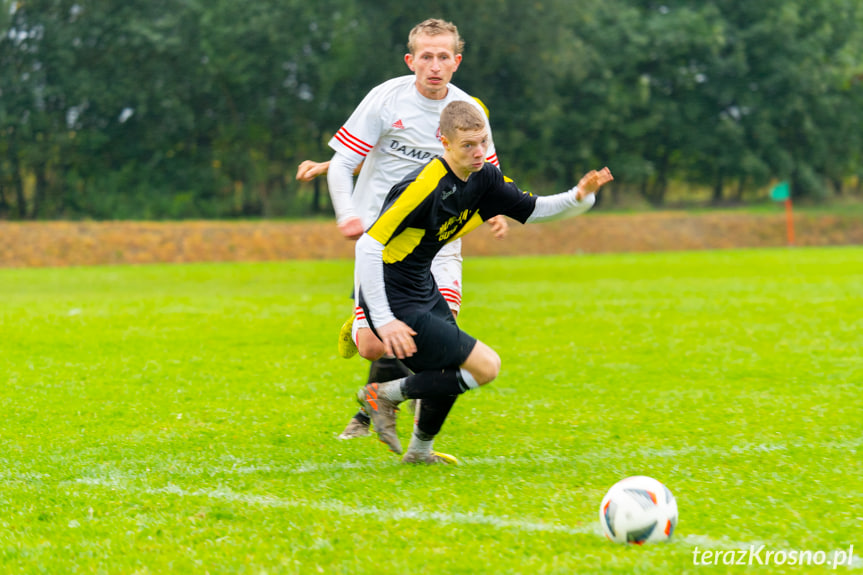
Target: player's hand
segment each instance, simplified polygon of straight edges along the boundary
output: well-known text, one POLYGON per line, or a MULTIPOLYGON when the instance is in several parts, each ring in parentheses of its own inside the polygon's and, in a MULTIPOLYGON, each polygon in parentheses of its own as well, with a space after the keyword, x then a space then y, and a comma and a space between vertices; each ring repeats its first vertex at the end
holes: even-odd
POLYGON ((320 163, 309 160, 304 160, 298 167, 296 178, 298 180, 307 182, 312 180, 316 177, 327 172, 329 166, 329 162, 324 162, 320 163))
POLYGON ((493 234, 496 239, 503 239, 507 234, 509 227, 505 217, 501 215, 499 215, 488 219, 487 222, 490 226, 493 234))
POLYGON ((352 217, 338 224, 338 229, 346 239, 352 240, 356 240, 363 234, 364 230, 361 219, 357 217, 352 217))
POLYGON ((613 177, 608 167, 605 167, 598 171, 593 170, 584 175, 577 186, 576 199, 580 201, 586 196, 595 193, 600 187, 613 180, 613 177))
POLYGON ((377 332, 384 346, 386 353, 395 356, 400 359, 413 356, 417 349, 413 337, 417 334, 412 328, 400 320, 396 319, 378 328, 377 332))

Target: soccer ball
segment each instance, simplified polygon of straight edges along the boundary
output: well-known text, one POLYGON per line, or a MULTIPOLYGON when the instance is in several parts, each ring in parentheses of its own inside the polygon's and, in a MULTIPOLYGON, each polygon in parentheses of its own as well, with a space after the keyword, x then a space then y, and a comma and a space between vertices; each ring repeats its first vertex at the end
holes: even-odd
POLYGON ((634 476, 622 480, 611 487, 601 502, 599 513, 600 523, 607 538, 615 543, 626 544, 639 544, 667 541, 672 535, 678 520, 678 512, 676 500, 669 489, 658 480, 645 476, 634 476))

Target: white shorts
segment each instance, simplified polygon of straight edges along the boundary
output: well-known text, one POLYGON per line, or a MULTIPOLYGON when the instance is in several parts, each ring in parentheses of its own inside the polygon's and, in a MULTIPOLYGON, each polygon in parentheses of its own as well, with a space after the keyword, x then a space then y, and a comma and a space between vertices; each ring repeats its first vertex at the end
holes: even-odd
MULTIPOLYGON (((462 240, 458 239, 447 244, 441 249, 433 260, 431 266, 431 271, 439 290, 444 297, 450 309, 457 314, 460 310, 462 295, 462 264, 463 260, 461 252, 462 240)), ((352 337, 356 343, 357 329, 368 328, 369 324, 364 312, 360 306, 355 305, 355 317, 352 330, 352 337)))
POLYGON ((461 238, 443 246, 431 263, 431 272, 441 293, 444 297, 452 311, 459 312, 462 298, 462 269, 461 238))

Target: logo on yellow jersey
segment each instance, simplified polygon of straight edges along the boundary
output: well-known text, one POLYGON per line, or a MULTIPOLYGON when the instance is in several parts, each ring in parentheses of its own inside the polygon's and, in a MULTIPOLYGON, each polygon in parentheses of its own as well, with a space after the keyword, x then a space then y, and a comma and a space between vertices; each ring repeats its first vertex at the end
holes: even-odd
POLYGON ((470 210, 465 210, 457 215, 450 218, 440 226, 437 236, 439 241, 445 241, 458 231, 459 227, 465 223, 470 217, 470 210))

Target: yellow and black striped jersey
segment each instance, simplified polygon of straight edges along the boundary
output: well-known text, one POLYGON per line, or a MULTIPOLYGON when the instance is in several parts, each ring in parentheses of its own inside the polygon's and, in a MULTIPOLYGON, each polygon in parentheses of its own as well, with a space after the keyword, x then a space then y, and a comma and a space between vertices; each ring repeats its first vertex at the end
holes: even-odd
POLYGON ((533 212, 538 198, 522 191, 497 168, 489 163, 464 181, 457 177, 442 158, 436 158, 393 187, 387 197, 378 218, 367 231, 368 235, 384 245, 383 258, 386 295, 393 312, 398 316, 398 310, 409 308, 416 311, 418 305, 430 309, 434 302, 437 289, 430 270, 432 260, 442 246, 466 234, 491 217, 502 214, 524 223, 533 212))

